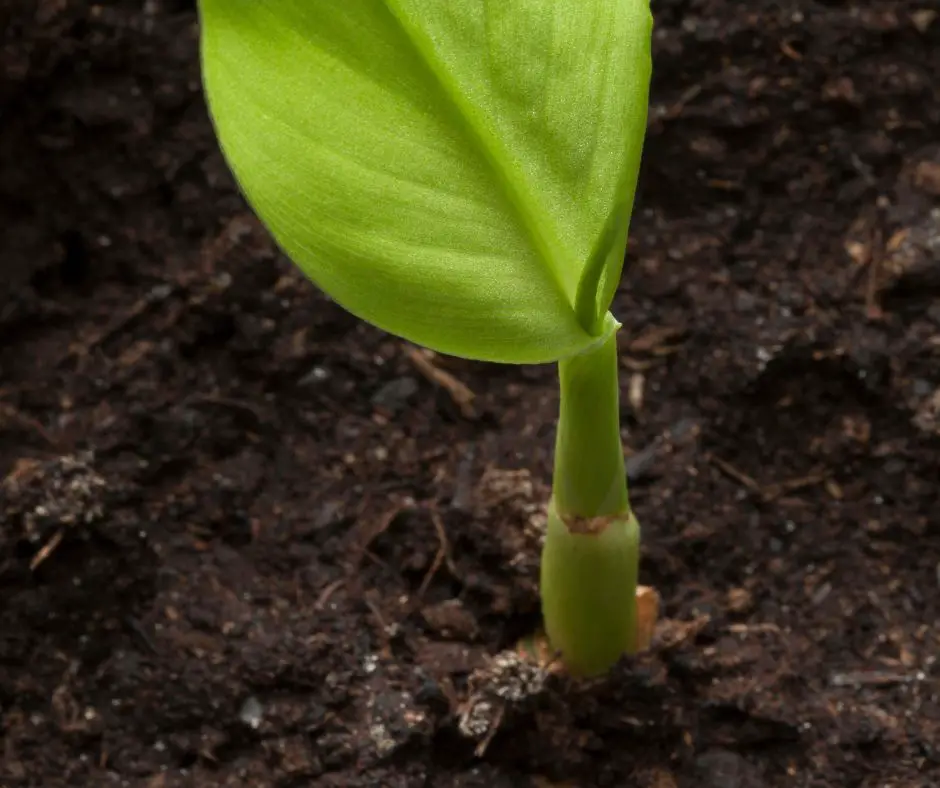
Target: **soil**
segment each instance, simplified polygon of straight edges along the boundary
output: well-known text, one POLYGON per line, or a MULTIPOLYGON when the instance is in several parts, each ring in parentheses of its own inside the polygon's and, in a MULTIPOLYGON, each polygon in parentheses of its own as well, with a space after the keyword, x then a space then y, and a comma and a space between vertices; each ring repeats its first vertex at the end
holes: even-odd
POLYGON ((557 395, 552 367, 512 368, 425 356, 347 315, 296 273, 245 208, 218 153, 200 91, 194 2, 19 0, 2 10, 0 159, 3 279, 0 283, 0 507, 0 786, 61 786, 630 786, 634 788, 909 787, 940 785, 940 528, 940 17, 930 1, 734 3, 723 0, 658 0, 651 125, 626 272, 615 310, 622 322, 623 420, 635 508, 644 527, 643 580, 662 594, 662 619, 653 648, 587 685, 545 675, 512 655, 516 642, 538 626, 537 563, 557 395))

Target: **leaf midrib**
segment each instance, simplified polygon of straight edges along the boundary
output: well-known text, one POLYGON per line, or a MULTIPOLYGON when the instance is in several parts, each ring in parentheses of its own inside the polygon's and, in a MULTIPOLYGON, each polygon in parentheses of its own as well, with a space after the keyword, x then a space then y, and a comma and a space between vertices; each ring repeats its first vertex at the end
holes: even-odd
POLYGON ((530 192, 526 180, 514 165, 497 136, 480 117, 483 113, 468 100, 443 64, 435 55, 434 47, 428 36, 416 25, 410 21, 396 0, 381 0, 405 38, 425 65, 445 97, 463 123, 469 139, 476 147, 488 165, 539 257, 546 263, 552 280, 566 301, 573 307, 572 296, 567 290, 562 273, 563 263, 557 253, 563 246, 550 228, 551 222, 530 192))

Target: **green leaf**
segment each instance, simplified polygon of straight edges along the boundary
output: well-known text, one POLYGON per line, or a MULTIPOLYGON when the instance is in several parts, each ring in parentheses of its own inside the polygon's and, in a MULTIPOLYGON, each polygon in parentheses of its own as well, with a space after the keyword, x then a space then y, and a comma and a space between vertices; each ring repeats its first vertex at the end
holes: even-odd
POLYGON ((646 122, 650 64, 651 15, 646 0, 200 0, 204 83, 216 129, 226 158, 251 204, 282 247, 317 285, 351 312, 385 330, 444 353, 507 363, 541 363, 568 357, 603 339, 617 324, 607 312, 619 278, 646 122))

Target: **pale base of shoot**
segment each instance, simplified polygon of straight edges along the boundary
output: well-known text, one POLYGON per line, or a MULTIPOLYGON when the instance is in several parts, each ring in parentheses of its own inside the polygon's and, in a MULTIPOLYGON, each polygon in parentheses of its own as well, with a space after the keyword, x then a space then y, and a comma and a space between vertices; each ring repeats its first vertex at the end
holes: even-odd
MULTIPOLYGON (((638 586, 636 590, 637 624, 636 639, 637 653, 648 651, 652 645, 660 615, 661 597, 654 587, 647 586, 638 586)), ((559 675, 566 674, 567 670, 559 653, 553 650, 548 638, 542 629, 520 640, 515 648, 519 655, 548 673, 559 675)))

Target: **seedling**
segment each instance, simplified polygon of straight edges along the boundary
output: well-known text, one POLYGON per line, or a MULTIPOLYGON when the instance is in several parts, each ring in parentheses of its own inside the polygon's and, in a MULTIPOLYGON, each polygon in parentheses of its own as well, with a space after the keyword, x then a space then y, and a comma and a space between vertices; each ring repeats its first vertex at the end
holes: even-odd
POLYGON ((227 161, 253 208, 286 252, 311 280, 349 311, 383 330, 444 354, 505 364, 558 363, 561 399, 552 494, 541 568, 543 612, 547 636, 571 673, 585 675, 603 674, 623 653, 638 649, 636 594, 640 529, 629 505, 619 425, 618 322, 609 311, 621 274, 647 118, 652 18, 645 0, 200 0, 203 78, 215 128, 227 161))

